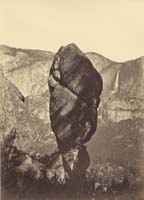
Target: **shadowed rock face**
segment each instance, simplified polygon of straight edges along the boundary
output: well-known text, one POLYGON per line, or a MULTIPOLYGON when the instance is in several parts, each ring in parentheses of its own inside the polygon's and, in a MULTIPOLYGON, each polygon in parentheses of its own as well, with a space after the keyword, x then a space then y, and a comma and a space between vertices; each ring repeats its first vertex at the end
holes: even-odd
POLYGON ((89 59, 79 49, 76 45, 70 44, 65 47, 61 47, 54 57, 54 60, 50 70, 49 82, 50 92, 50 116, 52 128, 56 135, 58 144, 60 150, 67 150, 71 148, 78 147, 90 140, 90 139, 96 130, 97 122, 97 108, 99 104, 100 100, 99 96, 100 96, 102 89, 102 80, 100 75, 93 66, 89 59))

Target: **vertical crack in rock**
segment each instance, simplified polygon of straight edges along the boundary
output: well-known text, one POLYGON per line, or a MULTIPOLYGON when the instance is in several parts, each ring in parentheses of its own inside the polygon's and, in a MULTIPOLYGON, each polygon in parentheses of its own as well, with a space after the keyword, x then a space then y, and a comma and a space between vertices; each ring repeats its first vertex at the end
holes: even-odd
POLYGON ((82 157, 86 159, 82 159, 83 165, 85 165, 85 163, 89 163, 89 157, 84 144, 91 139, 92 135, 95 133, 97 125, 97 109, 99 105, 100 99, 100 95, 102 91, 103 84, 102 83, 102 79, 99 73, 95 69, 90 61, 80 49, 74 44, 70 44, 60 48, 56 54, 52 65, 50 71, 49 77, 50 101, 50 113, 51 125, 52 129, 56 136, 59 149, 63 157, 63 161, 65 169, 70 177, 73 173, 75 168, 77 171, 76 173, 83 174, 83 172, 79 173, 81 170, 85 171, 89 164, 83 168, 79 163, 81 159, 81 151, 83 152, 82 155, 88 155, 82 157), (82 168, 78 170, 77 167, 82 168))

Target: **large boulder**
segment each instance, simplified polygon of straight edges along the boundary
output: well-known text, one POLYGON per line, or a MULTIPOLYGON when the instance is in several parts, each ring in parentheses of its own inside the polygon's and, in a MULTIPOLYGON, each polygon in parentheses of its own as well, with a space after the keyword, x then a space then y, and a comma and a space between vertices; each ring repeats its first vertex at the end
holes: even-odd
POLYGON ((51 125, 53 130, 56 135, 58 144, 60 150, 64 151, 74 147, 79 147, 88 141, 89 141, 93 134, 95 133, 97 124, 97 108, 99 104, 100 100, 100 96, 102 89, 102 79, 100 75, 93 66, 89 59, 85 55, 76 45, 72 44, 62 47, 61 47, 54 57, 54 60, 50 70, 49 80, 50 94, 50 113, 51 125))

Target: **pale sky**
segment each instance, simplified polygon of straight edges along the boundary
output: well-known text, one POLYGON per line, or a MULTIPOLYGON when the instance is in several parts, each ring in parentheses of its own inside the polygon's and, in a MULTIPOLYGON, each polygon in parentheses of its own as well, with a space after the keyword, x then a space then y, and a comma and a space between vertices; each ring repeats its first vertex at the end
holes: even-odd
POLYGON ((84 52, 89 52, 91 51, 96 52, 116 61, 123 61, 136 58, 144 55, 144 0, 0 0, 0 44, 4 44, 10 46, 20 48, 27 48, 53 51, 57 51, 61 45, 65 45, 72 42, 76 43, 84 52))

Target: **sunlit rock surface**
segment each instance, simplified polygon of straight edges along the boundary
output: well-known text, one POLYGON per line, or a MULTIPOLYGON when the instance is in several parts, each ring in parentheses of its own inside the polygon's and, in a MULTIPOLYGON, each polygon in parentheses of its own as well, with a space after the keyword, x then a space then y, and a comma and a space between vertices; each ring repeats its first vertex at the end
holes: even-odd
MULTIPOLYGON (((55 136, 51 129, 51 127, 49 118, 49 114, 47 111, 45 115, 41 116, 40 113, 40 106, 33 105, 36 103, 29 100, 27 103, 26 100, 17 87, 16 87, 8 80, 5 77, 1 71, 0 78, 0 116, 1 128, 0 126, 2 140, 3 140, 8 137, 11 132, 11 131, 16 130, 16 134, 14 139, 13 142, 15 147, 19 150, 26 152, 30 154, 37 153, 47 154, 49 155, 54 152, 55 152, 57 148, 57 144, 55 136), (31 107, 37 106, 35 108, 35 112, 34 113, 31 107), (39 113, 38 110, 36 113, 36 109, 39 109, 39 113)), ((49 98, 47 98, 45 103, 46 103, 45 107, 49 108, 47 104, 49 98)), ((44 103, 44 97, 43 99, 43 105, 44 103)), ((38 102, 38 97, 37 100, 38 102)))
POLYGON ((24 96, 39 95, 46 91, 47 89, 48 71, 52 63, 54 54, 51 52, 36 50, 22 49, 18 49, 9 47, 2 45, 0 45, 0 59, 1 69, 2 69, 5 76, 21 91, 24 96))

